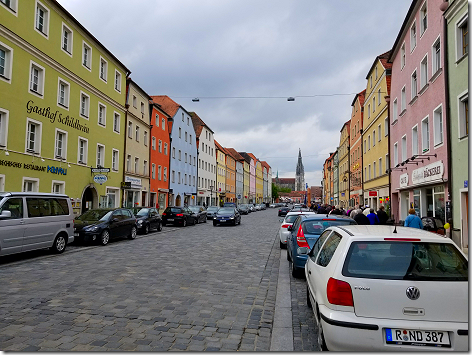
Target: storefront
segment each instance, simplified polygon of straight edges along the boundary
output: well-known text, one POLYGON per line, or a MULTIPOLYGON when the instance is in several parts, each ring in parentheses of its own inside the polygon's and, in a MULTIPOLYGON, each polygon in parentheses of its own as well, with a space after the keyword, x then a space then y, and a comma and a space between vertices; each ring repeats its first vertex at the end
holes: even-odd
POLYGON ((150 186, 143 186, 143 181, 148 183, 148 180, 144 180, 139 178, 128 176, 125 175, 125 188, 123 200, 123 207, 129 208, 139 206, 148 206, 149 196, 148 192, 150 186))
POLYGON ((388 186, 386 187, 376 188, 372 190, 368 190, 364 191, 364 205, 368 205, 369 207, 374 209, 376 211, 378 210, 380 206, 384 206, 384 207, 388 204, 389 200, 389 191, 388 186))
POLYGON ((420 168, 413 170, 411 174, 407 173, 400 175, 400 179, 398 201, 394 201, 398 203, 400 219, 403 220, 408 216, 408 210, 413 207, 419 217, 438 217, 444 224, 446 221, 446 210, 447 182, 443 180, 444 172, 444 165, 442 161, 438 161, 420 168))

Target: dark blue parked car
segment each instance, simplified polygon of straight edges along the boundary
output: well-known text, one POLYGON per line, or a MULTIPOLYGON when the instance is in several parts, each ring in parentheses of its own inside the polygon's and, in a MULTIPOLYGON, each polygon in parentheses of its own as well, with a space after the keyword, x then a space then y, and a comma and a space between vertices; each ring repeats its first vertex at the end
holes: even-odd
POLYGON ((288 229, 290 233, 287 238, 287 260, 292 261, 292 276, 297 277, 302 270, 304 270, 308 252, 309 252, 323 231, 330 226, 336 226, 353 224, 357 224, 354 220, 346 216, 334 215, 300 215, 288 229))
POLYGON ((218 224, 230 224, 234 225, 242 223, 241 222, 241 216, 236 207, 221 207, 217 212, 213 219, 213 225, 215 226, 218 224))

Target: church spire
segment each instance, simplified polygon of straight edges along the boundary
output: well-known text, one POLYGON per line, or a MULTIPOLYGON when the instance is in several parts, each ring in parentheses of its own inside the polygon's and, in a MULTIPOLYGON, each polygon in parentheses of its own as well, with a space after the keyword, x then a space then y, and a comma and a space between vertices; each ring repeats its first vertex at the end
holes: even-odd
POLYGON ((299 153, 297 165, 296 170, 295 190, 296 191, 305 191, 305 182, 304 171, 304 167, 302 161, 301 150, 299 147, 299 153))

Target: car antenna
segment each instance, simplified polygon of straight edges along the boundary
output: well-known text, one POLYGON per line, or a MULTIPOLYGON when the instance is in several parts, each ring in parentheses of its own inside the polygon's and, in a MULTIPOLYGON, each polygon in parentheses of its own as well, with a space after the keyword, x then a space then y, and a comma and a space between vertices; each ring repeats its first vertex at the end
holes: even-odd
POLYGON ((394 215, 392 215, 394 221, 394 225, 395 227, 393 231, 393 233, 397 234, 397 229, 396 228, 397 226, 395 220, 394 215))

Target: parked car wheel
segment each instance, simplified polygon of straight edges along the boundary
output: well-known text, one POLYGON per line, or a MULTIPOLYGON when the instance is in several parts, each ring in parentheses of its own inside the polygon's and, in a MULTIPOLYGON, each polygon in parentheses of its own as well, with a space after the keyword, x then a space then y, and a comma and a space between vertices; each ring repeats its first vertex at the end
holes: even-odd
POLYGON ((104 246, 108 244, 110 236, 108 230, 104 230, 100 236, 100 238, 99 240, 100 244, 104 246))
POLYGON ((59 234, 56 238, 55 240, 52 248, 55 253, 62 253, 65 251, 66 245, 67 244, 66 239, 63 234, 59 234))
POLYGON ((298 278, 300 275, 300 269, 296 267, 294 262, 292 258, 292 275, 294 278, 298 278))
POLYGON ((157 230, 158 232, 162 231, 162 225, 164 224, 158 223, 157 226, 157 230))
POLYGON ((312 304, 310 298, 310 293, 308 285, 307 285, 306 289, 307 299, 307 306, 310 308, 312 308, 312 304))
POLYGON ((127 237, 132 240, 137 238, 136 237, 137 232, 136 227, 133 226, 131 230, 131 232, 129 236, 127 237))
POLYGON ((319 348, 322 351, 328 351, 328 349, 325 341, 323 329, 322 325, 322 321, 323 320, 319 319, 318 326, 318 330, 317 337, 319 348))
POLYGON ((280 242, 280 248, 282 249, 286 249, 286 245, 280 241, 279 244, 280 242))

